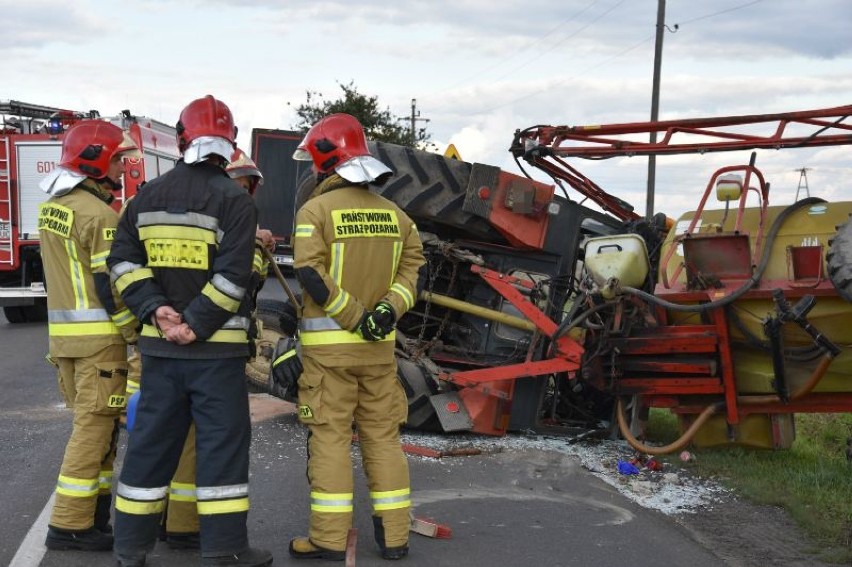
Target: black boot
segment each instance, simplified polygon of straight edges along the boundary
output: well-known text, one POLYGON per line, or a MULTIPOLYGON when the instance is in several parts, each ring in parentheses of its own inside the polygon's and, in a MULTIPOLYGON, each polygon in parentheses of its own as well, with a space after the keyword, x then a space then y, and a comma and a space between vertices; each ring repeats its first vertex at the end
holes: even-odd
POLYGON ((345 551, 332 550, 320 547, 312 543, 308 537, 298 537, 291 540, 289 546, 289 552, 292 557, 296 559, 320 559, 328 561, 341 561, 345 560, 345 551))
POLYGON ((398 560, 404 558, 408 553, 408 546, 407 544, 395 547, 387 547, 385 541, 385 535, 382 518, 379 516, 372 516, 374 528, 374 534, 375 540, 379 548, 382 558, 388 560, 398 560))
POLYGON ((146 553, 136 553, 134 554, 116 554, 116 558, 118 567, 144 567, 146 562, 146 553))
POLYGON ((179 550, 189 550, 200 549, 200 534, 197 532, 189 532, 187 533, 166 533, 165 540, 170 549, 179 550))
POLYGON ((86 530, 66 530, 49 526, 45 544, 48 549, 53 550, 107 551, 113 550, 113 535, 104 533, 93 527, 86 530))
POLYGON ((248 567, 265 567, 269 565, 273 562, 273 557, 270 552, 253 548, 249 548, 240 553, 221 556, 207 557, 202 557, 202 566, 225 566, 248 567))
POLYGON ((106 534, 112 534, 112 527, 110 524, 112 499, 111 494, 100 494, 97 498, 94 519, 94 528, 106 534))

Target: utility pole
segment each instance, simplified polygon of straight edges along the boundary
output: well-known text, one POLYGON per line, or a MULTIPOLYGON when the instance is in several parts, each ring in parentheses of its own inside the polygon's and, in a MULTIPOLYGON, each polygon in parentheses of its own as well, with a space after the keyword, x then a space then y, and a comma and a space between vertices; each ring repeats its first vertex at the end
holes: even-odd
POLYGON ((795 199, 796 203, 799 200, 800 189, 805 189, 805 195, 808 199, 810 196, 807 175, 807 171, 811 170, 811 168, 803 167, 796 170, 800 172, 800 176, 796 194, 795 199))
POLYGON ((412 147, 415 147, 417 139, 416 129, 416 125, 417 121, 428 122, 431 120, 429 118, 420 118, 420 111, 416 109, 416 99, 412 98, 411 101, 410 129, 411 135, 411 143, 412 147))
MULTIPOLYGON (((654 61, 652 95, 651 122, 658 121, 661 65, 665 19, 665 0, 658 0, 658 4, 656 28, 655 55, 654 61)), ((656 155, 650 154, 648 164, 646 207, 646 218, 649 220, 654 216, 655 171, 656 155)), ((650 134, 650 144, 655 144, 657 140, 657 132, 653 130, 650 134)))

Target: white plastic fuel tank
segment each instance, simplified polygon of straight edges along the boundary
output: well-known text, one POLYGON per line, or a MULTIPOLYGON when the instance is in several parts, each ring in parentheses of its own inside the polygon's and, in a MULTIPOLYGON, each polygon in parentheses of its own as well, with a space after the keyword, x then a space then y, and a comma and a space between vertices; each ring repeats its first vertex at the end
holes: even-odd
POLYGON ((632 234, 625 234, 591 238, 585 243, 585 267, 597 285, 604 287, 611 278, 617 278, 621 286, 625 286, 641 288, 647 278, 650 268, 650 264, 645 243, 640 236, 632 234))

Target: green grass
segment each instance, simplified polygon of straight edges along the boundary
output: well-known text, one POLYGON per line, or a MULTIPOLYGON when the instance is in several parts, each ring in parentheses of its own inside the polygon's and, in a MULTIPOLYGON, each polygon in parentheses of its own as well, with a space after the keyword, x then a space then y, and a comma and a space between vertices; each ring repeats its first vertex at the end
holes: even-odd
MULTIPOLYGON (((791 449, 778 451, 734 447, 691 449, 696 459, 684 465, 672 455, 668 460, 686 467, 702 477, 715 477, 741 495, 759 504, 776 505, 785 508, 812 541, 824 561, 852 564, 852 464, 846 460, 846 439, 852 435, 852 414, 798 414, 796 418, 796 439, 791 449)), ((676 416, 665 410, 652 410, 647 427, 648 439, 667 443, 680 436, 676 416)))

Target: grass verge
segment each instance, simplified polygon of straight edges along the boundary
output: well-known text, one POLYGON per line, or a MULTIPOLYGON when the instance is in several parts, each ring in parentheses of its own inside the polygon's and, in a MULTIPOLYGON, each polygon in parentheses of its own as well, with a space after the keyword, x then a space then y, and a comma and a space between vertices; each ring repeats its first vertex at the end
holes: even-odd
MULTIPOLYGON (((774 451, 734 447, 691 449, 696 458, 688 463, 678 463, 701 476, 714 477, 740 494, 756 503, 783 507, 811 539, 818 554, 824 561, 848 565, 852 563, 852 463, 846 456, 847 440, 852 434, 852 414, 797 414, 796 419, 796 438, 790 450, 774 451)), ((652 410, 648 423, 647 434, 649 439, 666 443, 674 440, 680 435, 676 416, 665 410, 652 410)))

